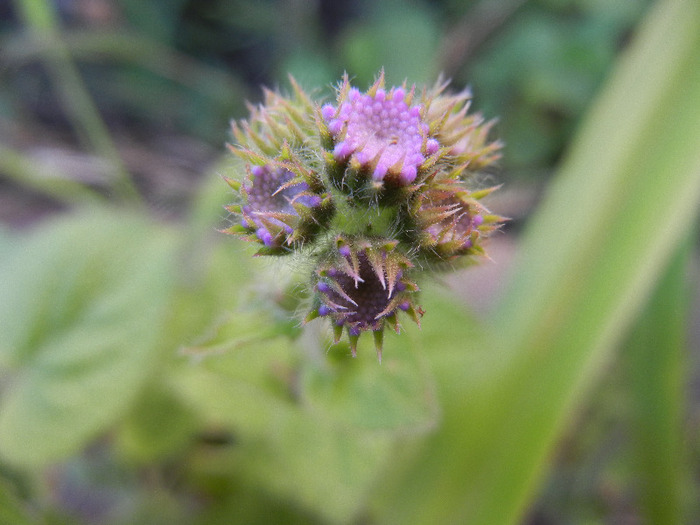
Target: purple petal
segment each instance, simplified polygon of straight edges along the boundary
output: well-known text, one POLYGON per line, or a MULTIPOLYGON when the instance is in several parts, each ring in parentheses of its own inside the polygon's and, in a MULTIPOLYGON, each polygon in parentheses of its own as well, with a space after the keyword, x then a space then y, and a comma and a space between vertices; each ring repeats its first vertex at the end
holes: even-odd
POLYGON ((385 164, 381 159, 377 165, 374 171, 373 175, 373 179, 377 181, 382 181, 387 173, 389 166, 385 164))
POLYGON ((343 121, 336 119, 329 122, 328 128, 331 133, 331 134, 335 135, 339 134, 342 129, 343 125, 343 121))
POLYGON ((431 155, 435 153, 439 150, 439 144, 437 140, 433 139, 428 139, 427 143, 426 144, 426 151, 428 155, 431 155))
POLYGON ((327 104, 322 107, 322 114, 323 118, 327 121, 330 121, 334 117, 336 113, 336 109, 333 105, 329 104, 327 104))
POLYGON ((256 232, 256 234, 261 241, 268 247, 273 247, 273 237, 267 229, 263 228, 259 228, 256 232))
POLYGON ((417 176, 417 168, 413 165, 407 165, 402 168, 400 176, 401 181, 405 185, 411 184, 415 180, 417 176))
POLYGON ((334 157, 337 159, 343 160, 347 158, 352 152, 352 146, 346 141, 342 141, 337 144, 334 149, 334 157))

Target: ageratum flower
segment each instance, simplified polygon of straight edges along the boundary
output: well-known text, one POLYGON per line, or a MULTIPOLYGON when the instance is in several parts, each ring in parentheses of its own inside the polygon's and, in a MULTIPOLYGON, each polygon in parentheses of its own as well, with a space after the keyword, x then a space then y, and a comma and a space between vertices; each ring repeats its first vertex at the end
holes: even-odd
POLYGON ((489 212, 479 201, 497 188, 490 188, 476 192, 451 187, 444 185, 436 187, 432 186, 415 199, 412 219, 416 221, 410 231, 417 234, 416 243, 427 262, 433 263, 452 261, 456 258, 468 255, 483 255, 483 250, 480 241, 491 233, 504 219, 489 212))
POLYGON ((231 233, 246 234, 248 239, 262 243, 267 248, 261 253, 271 254, 290 249, 296 245, 309 241, 318 230, 319 225, 314 212, 325 203, 326 207, 330 206, 328 197, 313 193, 305 180, 284 167, 264 166, 254 166, 249 169, 249 177, 238 189, 242 198, 243 204, 229 206, 227 210, 241 214, 241 223, 227 230, 231 233))
POLYGON ((413 303, 413 298, 419 287, 408 277, 412 265, 408 259, 396 251, 397 242, 389 240, 350 238, 339 237, 336 241, 337 250, 331 260, 316 270, 317 281, 315 286, 318 306, 312 313, 312 317, 327 316, 333 321, 336 343, 340 338, 345 327, 347 331, 352 352, 355 356, 358 337, 364 331, 373 331, 378 354, 381 360, 383 330, 386 323, 399 332, 398 311, 406 312, 417 324, 423 311, 413 303))
POLYGON ((398 186, 405 186, 413 183, 417 176, 418 169, 428 156, 437 152, 439 145, 436 140, 428 137, 429 127, 422 117, 422 105, 410 105, 414 92, 406 93, 404 88, 393 88, 387 93, 382 87, 384 78, 380 78, 364 95, 356 88, 350 88, 346 78, 337 107, 330 104, 323 106, 322 114, 335 141, 333 153, 336 160, 341 162, 348 161, 351 157, 378 182, 386 180, 398 186))
POLYGON ((352 85, 346 75, 337 89, 335 101, 323 104, 314 101, 292 80, 292 96, 266 90, 262 105, 250 106, 250 118, 233 124, 234 143, 230 148, 240 161, 238 175, 226 180, 235 192, 235 202, 226 208, 232 213, 234 223, 227 231, 259 246, 258 255, 297 255, 295 267, 309 267, 306 289, 306 322, 322 317, 333 326, 336 343, 346 333, 354 356, 360 334, 371 331, 380 357, 385 327, 400 331, 400 319, 406 316, 418 323, 424 311, 418 304, 419 280, 426 271, 446 269, 484 254, 484 242, 504 219, 490 213, 480 200, 494 190, 473 188, 475 176, 492 166, 499 157, 500 143, 487 138, 492 124, 470 110, 471 94, 466 91, 451 95, 443 81, 423 91, 409 85, 385 86, 383 72, 365 92, 352 85))

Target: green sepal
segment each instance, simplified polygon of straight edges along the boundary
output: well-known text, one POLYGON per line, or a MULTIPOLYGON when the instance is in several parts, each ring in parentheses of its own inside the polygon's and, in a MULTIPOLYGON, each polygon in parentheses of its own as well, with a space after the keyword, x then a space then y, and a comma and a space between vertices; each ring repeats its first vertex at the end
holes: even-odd
POLYGON ((230 151, 237 156, 246 162, 254 165, 263 166, 270 163, 271 159, 267 156, 261 154, 252 150, 245 148, 241 148, 229 146, 230 151))
POLYGON ((348 339, 351 351, 353 357, 357 357, 357 346, 359 339, 360 335, 354 335, 350 333, 350 329, 348 326, 348 339))
POLYGON ((240 224, 235 224, 225 229, 221 230, 219 230, 223 233, 234 235, 241 235, 249 233, 248 229, 243 226, 240 224))
POLYGON ((470 193, 470 195, 473 199, 480 200, 485 197, 489 195, 493 192, 501 188, 502 185, 498 185, 487 188, 475 191, 470 193))
POLYGON ((231 187, 234 191, 239 192, 241 187, 241 182, 235 179, 228 177, 223 177, 225 182, 231 187))
POLYGON ((308 323, 320 317, 319 311, 317 307, 308 312, 303 321, 304 324, 308 323))
POLYGON ((382 357, 382 353, 384 336, 384 332, 383 327, 379 329, 374 331, 373 332, 374 342, 379 362, 381 363, 382 357))
POLYGON ((272 247, 264 246, 257 251, 253 256, 279 256, 288 255, 293 252, 288 248, 280 247, 272 247))
POLYGON ((334 323, 333 325, 334 341, 336 343, 338 343, 342 337, 343 330, 343 326, 342 325, 338 325, 334 323))

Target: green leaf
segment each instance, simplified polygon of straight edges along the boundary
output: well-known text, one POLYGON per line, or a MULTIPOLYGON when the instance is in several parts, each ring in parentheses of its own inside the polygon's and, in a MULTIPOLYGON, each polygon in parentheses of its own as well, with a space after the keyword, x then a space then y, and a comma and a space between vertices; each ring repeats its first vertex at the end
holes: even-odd
MULTIPOLYGON (((352 359, 348 351, 344 354, 345 359, 337 359, 333 362, 307 362, 302 374, 303 399, 310 409, 351 428, 361 428, 378 431, 397 432, 401 434, 423 432, 433 428, 439 416, 434 380, 424 362, 404 335, 385 337, 386 350, 381 365, 377 359, 370 334, 361 339, 357 359, 352 359)), ((329 353, 340 353, 343 345, 331 349, 329 353)))
POLYGON ((224 375, 208 373, 200 370, 181 382, 187 383, 193 405, 205 414, 213 427, 232 432, 236 440, 226 470, 226 475, 247 480, 247 484, 275 494, 283 501, 292 501, 334 522, 346 522, 363 508, 370 494, 374 482, 390 457, 390 441, 386 436, 366 434, 310 414, 301 407, 270 393, 267 389, 236 381, 224 375))
POLYGON ((132 409, 118 429, 116 444, 121 453, 130 460, 145 463, 163 460, 175 455, 187 446, 199 429, 199 418, 178 396, 175 389, 161 379, 149 383, 136 400, 132 409))
MULTIPOLYGON (((426 442, 416 460, 407 465, 400 482, 393 484, 378 498, 381 523, 469 523, 473 525, 517 523, 537 487, 558 436, 608 360, 677 245, 697 214, 700 190, 700 4, 691 0, 658 3, 592 112, 549 195, 524 237, 522 258, 514 282, 493 317, 490 332, 468 357, 436 360, 434 366, 443 391, 444 425, 426 442)), ((463 349, 465 345, 454 341, 467 336, 456 313, 449 341, 463 349)))
POLYGON ((226 485, 225 492, 191 521, 189 525, 267 525, 272 524, 299 525, 321 525, 325 522, 308 512, 304 512, 293 502, 283 501, 262 489, 254 487, 244 479, 226 485))
POLYGON ((172 233, 141 217, 90 208, 78 214, 43 225, 26 239, 1 268, 0 346, 13 366, 0 406, 0 454, 9 462, 20 465, 41 465, 73 453, 110 424, 128 408, 157 363, 174 275, 173 270, 175 239, 172 233))
POLYGON ((689 296, 686 269, 692 251, 690 242, 686 242, 678 252, 661 279, 649 304, 633 327, 628 345, 632 399, 634 456, 637 469, 635 476, 640 506, 644 509, 649 524, 663 524, 686 523, 683 508, 685 501, 684 487, 691 485, 689 469, 684 468, 682 458, 681 435, 685 396, 683 378, 686 367, 686 321, 688 317, 689 296))
POLYGON ((244 479, 253 486, 275 494, 284 501, 292 501, 333 522, 344 522, 358 513, 368 499, 374 481, 385 466, 390 450, 390 440, 386 434, 366 431, 340 424, 324 412, 309 409, 303 399, 304 395, 298 382, 295 363, 301 358, 300 350, 283 337, 257 339, 251 338, 234 340, 228 350, 219 345, 217 353, 199 354, 195 364, 181 367, 176 381, 190 404, 211 428, 231 433, 236 441, 227 459, 226 475, 244 479))
POLYGON ((30 516, 19 500, 15 495, 8 484, 0 479, 0 524, 15 525, 31 525, 37 523, 30 516))
POLYGON ((266 489, 274 491, 284 499, 294 501, 313 511, 331 523, 346 523, 357 517, 366 504, 379 476, 390 458, 392 441, 385 436, 368 434, 339 426, 304 413, 296 412, 277 419, 274 426, 265 436, 245 443, 238 453, 238 466, 243 474, 266 489))

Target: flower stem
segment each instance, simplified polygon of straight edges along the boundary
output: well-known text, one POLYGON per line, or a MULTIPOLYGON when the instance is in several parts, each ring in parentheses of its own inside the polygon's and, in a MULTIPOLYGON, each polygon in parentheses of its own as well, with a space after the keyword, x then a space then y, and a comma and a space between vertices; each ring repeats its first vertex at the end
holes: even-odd
POLYGON ((130 202, 140 202, 141 197, 117 150, 107 128, 83 82, 66 46, 61 37, 59 23, 54 6, 46 0, 16 0, 17 8, 26 25, 37 39, 45 42, 43 60, 48 71, 52 78, 68 117, 77 133, 84 142, 113 165, 115 173, 113 189, 116 195, 130 202))

